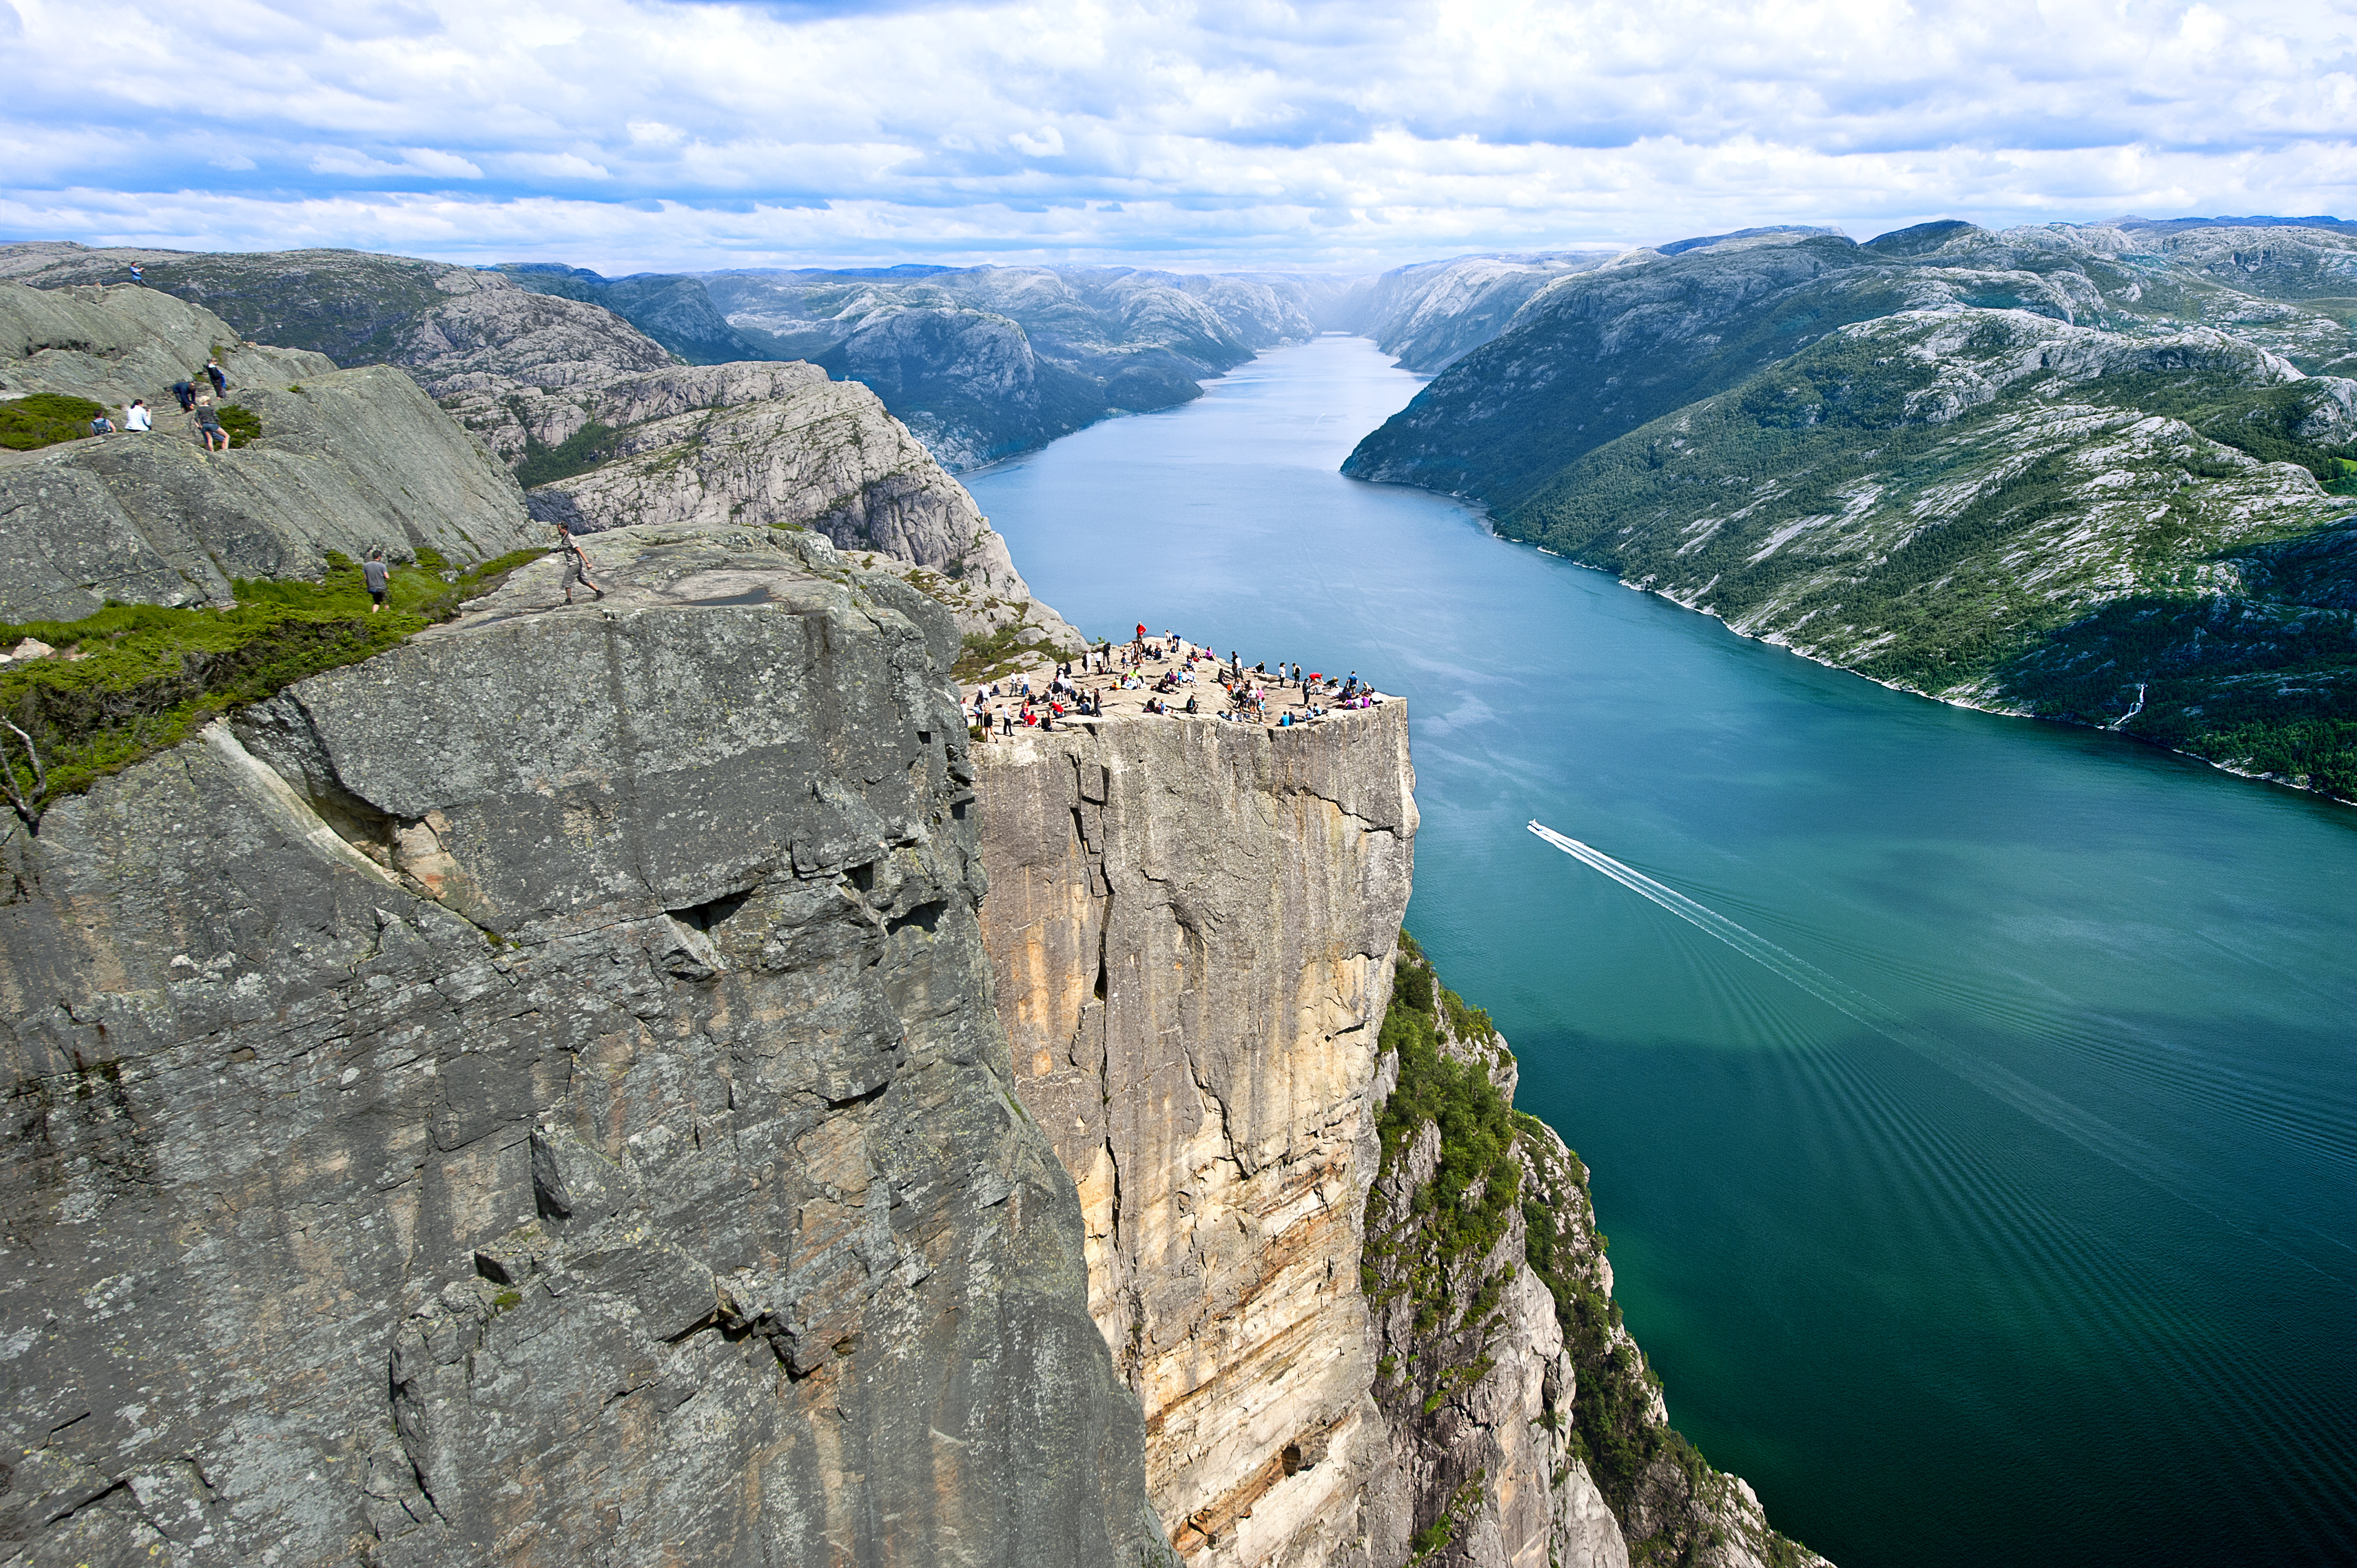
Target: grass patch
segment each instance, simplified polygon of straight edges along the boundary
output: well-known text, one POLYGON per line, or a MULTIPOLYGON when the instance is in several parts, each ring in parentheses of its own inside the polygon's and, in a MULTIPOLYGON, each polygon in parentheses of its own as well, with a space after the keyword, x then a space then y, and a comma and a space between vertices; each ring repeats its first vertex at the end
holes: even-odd
POLYGON ((91 435, 90 422, 107 411, 94 401, 54 393, 35 393, 23 398, 0 401, 0 449, 30 450, 91 435))
POLYGON ((415 566, 393 570, 385 612, 372 614, 358 564, 332 553, 323 581, 239 582, 235 607, 221 609, 113 604, 81 621, 0 625, 0 645, 34 638, 58 650, 53 657, 0 667, 0 714, 14 729, 0 732, 0 774, 10 804, 30 826, 50 804, 185 738, 212 718, 268 697, 309 675, 367 659, 452 616, 463 600, 486 592, 544 551, 519 551, 459 573, 427 549, 415 566))

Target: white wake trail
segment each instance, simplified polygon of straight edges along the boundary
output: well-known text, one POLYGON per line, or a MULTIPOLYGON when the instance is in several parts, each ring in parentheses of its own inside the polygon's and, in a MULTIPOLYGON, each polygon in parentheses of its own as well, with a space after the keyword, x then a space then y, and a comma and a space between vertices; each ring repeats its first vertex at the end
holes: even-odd
POLYGON ((2215 1187, 2183 1162, 2066 1101, 2007 1069, 1962 1050, 1909 1026, 1902 1015, 1735 922, 1587 844, 1532 821, 1527 829, 1548 843, 1707 933, 1875 1033, 1923 1058, 2103 1158, 2158 1186, 2240 1230, 2249 1228, 2221 1214, 2213 1200, 2215 1187))

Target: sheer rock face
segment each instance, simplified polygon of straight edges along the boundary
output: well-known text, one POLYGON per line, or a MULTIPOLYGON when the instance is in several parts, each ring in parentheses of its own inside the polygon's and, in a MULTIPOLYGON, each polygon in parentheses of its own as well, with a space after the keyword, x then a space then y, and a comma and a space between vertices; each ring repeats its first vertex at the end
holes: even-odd
POLYGON ((513 479, 403 374, 382 367, 340 371, 320 354, 243 345, 218 317, 158 292, 137 288, 38 290, 0 283, 0 381, 9 392, 56 392, 99 401, 116 412, 138 396, 155 412, 155 431, 74 440, 18 456, 0 467, 0 620, 80 619, 111 599, 173 605, 228 601, 233 578, 317 577, 329 550, 358 559, 375 547, 404 562, 425 546, 459 564, 487 559, 538 542, 513 479), (217 343, 231 386, 230 401, 260 419, 262 436, 228 453, 204 454, 167 388, 197 372, 217 343))
POLYGON ((535 563, 465 618, 370 662, 319 676, 57 807, 0 844, 0 1035, 16 1095, 0 1144, 1 1540, 27 1561, 185 1563, 1103 1564, 1164 1550, 1146 1501, 1140 1416, 1087 1312, 1081 1213, 1069 1177, 1016 1100, 982 948, 964 729, 941 669, 958 639, 950 617, 893 576, 857 571, 815 537, 769 531, 640 529, 595 541, 611 596, 597 607, 553 608, 554 564, 535 563))
POLYGON ((1358 1269, 1362 1204, 1376 1167, 1377 1042, 1409 880, 1415 821, 1403 703, 1297 731, 1153 718, 976 746, 984 859, 992 881, 983 923, 1021 1095, 1079 1182, 1087 1227, 1091 1309, 1146 1413, 1148 1485, 1176 1545, 1196 1563, 1397 1563, 1405 1557, 1405 1511, 1382 1481, 1394 1463, 1385 1425, 1370 1395, 1374 1351, 1358 1269))

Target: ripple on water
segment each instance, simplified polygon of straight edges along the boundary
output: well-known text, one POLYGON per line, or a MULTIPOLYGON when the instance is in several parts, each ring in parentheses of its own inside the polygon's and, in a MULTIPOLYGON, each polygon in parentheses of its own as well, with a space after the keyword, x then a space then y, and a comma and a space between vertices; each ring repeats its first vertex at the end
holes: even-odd
POLYGON ((1423 820, 1411 923, 1451 984, 1495 1014, 1523 1061, 1522 1098, 1589 1159, 1630 1322, 1664 1377, 1673 1417, 1717 1464, 1753 1481, 1779 1523, 1848 1568, 2003 1562, 2158 1564, 2357 1560, 2357 1063, 2349 1022, 2357 1013, 2357 811, 2231 778, 2122 738, 1943 708, 1799 660, 1598 575, 1487 537, 1467 509, 1436 496, 1342 480, 1334 469, 1417 385, 1361 340, 1331 337, 1263 356, 1181 409, 1101 424, 968 481, 1040 596, 1089 631, 1168 624, 1222 649, 1357 669, 1409 699, 1423 820), (1896 1043, 1523 832, 1535 816, 1748 928, 1891 1014, 1932 1055, 1896 1043), (1991 1090, 2014 1082, 2151 1155, 2139 1171, 1991 1090))

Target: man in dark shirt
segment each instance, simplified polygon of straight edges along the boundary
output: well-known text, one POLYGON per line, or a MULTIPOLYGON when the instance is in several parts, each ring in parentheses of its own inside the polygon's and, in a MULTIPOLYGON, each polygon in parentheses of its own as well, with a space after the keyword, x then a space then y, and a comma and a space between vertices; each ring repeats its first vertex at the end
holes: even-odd
POLYGON ((381 611, 385 606, 387 601, 389 569, 384 560, 382 549, 373 550, 363 566, 364 582, 372 601, 371 614, 381 611))

